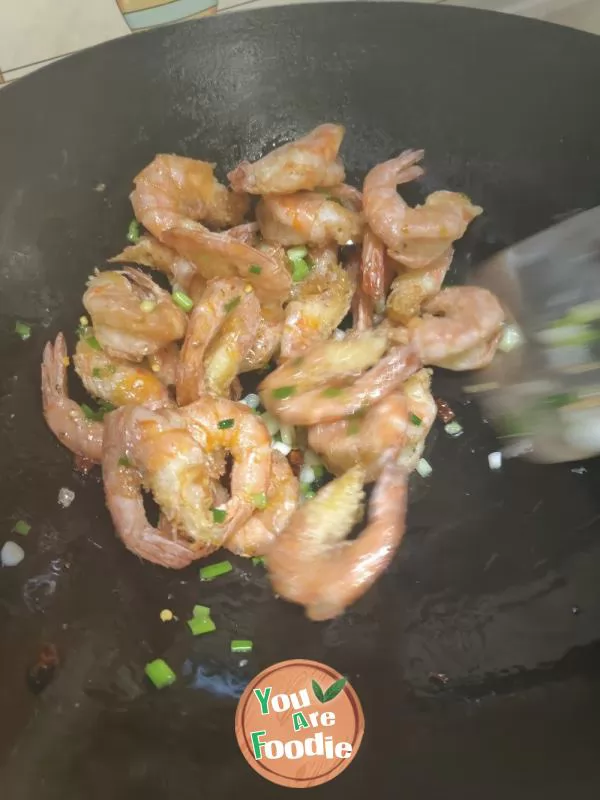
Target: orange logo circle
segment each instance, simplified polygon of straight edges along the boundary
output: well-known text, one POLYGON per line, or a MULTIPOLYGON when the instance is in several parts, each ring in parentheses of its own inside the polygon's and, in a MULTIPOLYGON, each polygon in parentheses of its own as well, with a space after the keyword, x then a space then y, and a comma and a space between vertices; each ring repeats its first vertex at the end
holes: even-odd
POLYGON ((248 762, 260 775, 274 783, 295 788, 308 788, 330 781, 344 770, 356 755, 364 734, 364 717, 358 696, 344 676, 324 664, 307 660, 290 660, 271 666, 254 678, 246 688, 238 704, 235 723, 236 735, 241 751, 248 762))

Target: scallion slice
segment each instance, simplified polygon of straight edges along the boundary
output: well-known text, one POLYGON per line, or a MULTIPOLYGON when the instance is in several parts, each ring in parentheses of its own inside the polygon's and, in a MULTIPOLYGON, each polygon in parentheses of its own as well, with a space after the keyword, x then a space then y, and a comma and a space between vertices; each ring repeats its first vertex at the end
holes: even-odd
POLYGON ((228 573, 233 570, 233 566, 229 561, 225 560, 211 565, 200 568, 199 572, 201 580, 210 581, 217 577, 228 573))
POLYGON ((222 430, 227 429, 234 427, 236 421, 232 418, 227 418, 229 419, 224 419, 219 421, 217 425, 218 428, 222 430))
POLYGON ((157 689, 161 689, 173 684, 176 680, 176 675, 169 665, 162 659, 155 659, 155 660, 146 664, 144 672, 157 689))
POLYGON ((412 424, 416 426, 420 426, 422 423, 422 419, 414 413, 410 412, 409 415, 409 420, 412 424))
POLYGON ((417 464, 416 470, 421 477, 425 478, 429 477, 432 473, 433 469, 427 460, 422 457, 417 464))
POLYGON ((28 324, 18 321, 15 324, 15 331, 20 337, 24 341, 30 338, 31 334, 31 328, 28 324))
POLYGON ((180 308, 186 312, 192 311, 193 305, 193 300, 184 292, 180 289, 178 289, 173 291, 172 296, 173 300, 180 308))
POLYGON ((131 467, 132 465, 130 461, 127 456, 123 455, 118 460, 118 465, 124 467, 131 467))
POLYGON ((210 616, 210 608, 206 606, 202 605, 194 605, 192 612, 193 617, 198 617, 205 618, 210 616))
POLYGON ((253 274, 260 275, 262 271, 262 267, 261 267, 257 265, 251 265, 249 268, 249 273, 253 274))
POLYGON ((216 626, 210 616, 195 616, 186 623, 194 636, 205 634, 216 630, 216 626))
POLYGON ((127 235, 127 239, 130 243, 135 244, 139 241, 141 235, 139 222, 135 219, 132 219, 128 227, 127 235))
POLYGON ((445 432, 449 435, 453 437, 459 437, 463 432, 463 427, 456 421, 452 421, 447 424, 444 427, 445 432))
POLYGON ((267 496, 265 492, 253 494, 252 499, 254 505, 256 509, 260 510, 264 510, 267 506, 267 496))
POLYGON ((292 277, 293 282, 299 282, 303 280, 307 277, 310 272, 310 268, 307 262, 303 259, 299 259, 293 262, 292 277))
POLYGON ((303 259, 308 255, 308 250, 306 246, 297 246, 293 247, 290 247, 286 252, 287 257, 293 262, 298 260, 303 259))
POLYGON ((334 387, 330 387, 322 391, 322 396, 328 398, 334 398, 339 396, 343 392, 343 388, 334 387))
POLYGON ((213 521, 217 524, 222 524, 226 520, 227 514, 226 510, 222 509, 214 508, 212 510, 213 521))
POLYGON ((252 557, 252 563, 256 566, 261 565, 265 565, 266 563, 265 558, 263 557, 252 557))
POLYGON ((12 531, 19 534, 23 536, 27 536, 31 529, 31 525, 24 520, 18 520, 13 527, 12 531))
POLYGON ((230 645, 232 653, 244 653, 251 652, 253 648, 253 644, 252 640, 232 640, 230 645))
POLYGON ((93 350, 99 351, 102 349, 100 344, 97 339, 94 335, 90 335, 85 337, 85 341, 93 350))
POLYGON ((293 385, 289 386, 285 386, 277 388, 272 390, 272 396, 277 399, 285 399, 292 396, 296 391, 296 386, 293 385))
POLYGON ((241 300, 241 296, 236 296, 238 297, 235 297, 230 301, 226 303, 224 307, 226 312, 228 313, 235 309, 239 304, 241 300))

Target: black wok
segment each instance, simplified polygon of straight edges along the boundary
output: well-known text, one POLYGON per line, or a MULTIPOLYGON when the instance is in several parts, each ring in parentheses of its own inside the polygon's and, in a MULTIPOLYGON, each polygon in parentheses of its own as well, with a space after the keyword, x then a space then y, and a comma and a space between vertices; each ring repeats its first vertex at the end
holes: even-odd
POLYGON ((75 331, 85 276, 121 248, 131 213, 127 198, 133 175, 159 151, 172 151, 217 162, 222 171, 326 120, 347 125, 343 154, 353 180, 360 180, 370 166, 408 147, 425 147, 427 172, 412 200, 438 187, 465 191, 487 210, 460 244, 453 278, 466 281, 480 259, 572 211, 600 204, 600 41, 590 35, 509 16, 443 7, 355 3, 267 10, 166 28, 107 44, 70 58, 0 91, 1 475, 0 528, 3 542, 19 517, 32 523, 21 566, 0 571, 0 746, 4 758, 0 794, 7 800, 280 797, 285 790, 268 784, 249 768, 236 747, 233 723, 237 695, 248 678, 274 662, 294 657, 319 659, 348 675, 364 704, 365 740, 353 765, 334 781, 313 791, 315 797, 514 798, 597 797, 600 694, 600 472, 598 463, 544 467, 511 460, 499 473, 489 472, 486 455, 497 447, 492 431, 461 392, 461 376, 438 375, 436 389, 459 414, 466 432, 458 441, 435 433, 428 456, 435 470, 429 481, 414 477, 407 537, 384 579, 342 618, 322 625, 308 622, 297 607, 275 600, 262 570, 238 559, 234 574, 200 586, 196 566, 178 574, 138 561, 116 540, 97 478, 76 478, 69 454, 54 441, 41 418, 38 365, 43 344, 59 330, 75 331), (161 624, 158 612, 167 606, 184 620, 195 601, 211 605, 218 633, 193 640, 180 625, 161 624), (62 662, 46 689, 35 695, 25 677, 47 641, 57 646, 62 662), (153 692, 142 677, 143 663, 162 654, 183 677, 167 691, 153 692), (254 639, 255 651, 244 668, 227 650, 233 634, 254 639), (32 324, 32 337, 24 342, 12 332, 16 318, 32 324), (76 491, 75 503, 65 511, 56 496, 63 485, 76 491))

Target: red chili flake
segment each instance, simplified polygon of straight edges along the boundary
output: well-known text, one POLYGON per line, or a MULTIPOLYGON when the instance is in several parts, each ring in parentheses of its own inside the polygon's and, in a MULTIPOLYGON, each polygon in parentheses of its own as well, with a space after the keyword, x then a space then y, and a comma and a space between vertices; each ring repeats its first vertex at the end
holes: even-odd
POLYGON ((442 423, 446 424, 450 422, 455 418, 455 414, 450 407, 446 401, 440 398, 435 398, 436 403, 438 411, 438 416, 442 422, 442 423))
POLYGON ((290 452, 288 456, 288 460, 295 476, 298 477, 304 463, 304 455, 301 450, 295 449, 290 452))
POLYGON ((59 658, 57 648, 52 643, 46 643, 41 648, 39 653, 37 662, 30 669, 27 674, 27 683, 30 689, 33 693, 38 694, 46 688, 53 678, 57 667, 59 666, 59 658))

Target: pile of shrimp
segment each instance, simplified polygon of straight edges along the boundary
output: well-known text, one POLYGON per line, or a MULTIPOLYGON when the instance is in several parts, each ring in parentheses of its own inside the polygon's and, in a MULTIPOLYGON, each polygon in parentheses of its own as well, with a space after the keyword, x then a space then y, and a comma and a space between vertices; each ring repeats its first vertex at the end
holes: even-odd
POLYGON ((361 191, 345 183, 345 167, 339 155, 345 128, 328 123, 250 163, 244 161, 228 174, 229 187, 218 182, 212 164, 176 155, 159 155, 135 177, 131 200, 135 216, 129 231, 130 245, 110 260, 111 266, 88 277, 78 339, 71 359, 62 332, 44 347, 41 394, 46 422, 59 441, 74 453, 80 466, 101 465, 106 502, 119 538, 130 551, 153 563, 178 570, 222 547, 241 556, 264 556, 275 593, 304 607, 311 620, 332 619, 365 593, 387 567, 400 545, 405 529, 408 477, 418 463, 437 410, 431 391, 431 366, 463 371, 485 366, 493 358, 505 323, 502 308, 490 292, 474 287, 442 288, 456 242, 481 210, 463 194, 445 190, 432 192, 420 206, 410 208, 396 189, 422 176, 422 150, 408 150, 370 170, 361 191), (101 404, 98 413, 68 397, 67 368, 72 363, 87 392, 101 404), (367 523, 356 539, 347 536, 362 517, 366 485, 373 483, 367 523), (241 374, 259 373, 259 394, 242 399, 241 374), (157 525, 149 523, 142 493, 149 492, 160 510, 157 525), (330 482, 314 483, 318 465, 332 473, 330 482), (171 284, 169 292, 152 278, 152 270, 162 273, 171 284), (311 484, 298 480, 311 473, 311 484))

